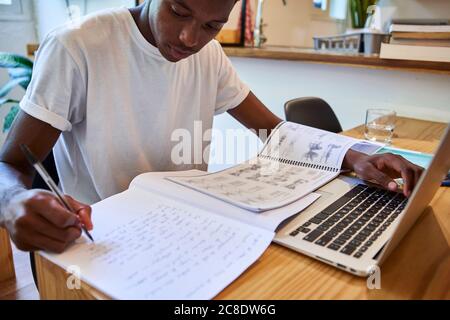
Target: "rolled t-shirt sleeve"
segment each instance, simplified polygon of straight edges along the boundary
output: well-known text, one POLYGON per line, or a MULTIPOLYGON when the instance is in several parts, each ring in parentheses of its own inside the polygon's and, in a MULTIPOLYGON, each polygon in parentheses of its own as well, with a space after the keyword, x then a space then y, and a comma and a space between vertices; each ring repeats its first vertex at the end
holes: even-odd
POLYGON ((231 62, 224 52, 219 43, 216 42, 219 65, 219 70, 218 87, 216 103, 215 114, 220 114, 236 107, 247 97, 250 92, 249 88, 239 77, 231 62))
POLYGON ((86 103, 86 87, 84 82, 78 65, 65 47, 56 36, 50 34, 42 43, 38 51, 34 65, 32 79, 28 87, 25 95, 20 104, 21 109, 31 116, 49 124, 60 131, 71 131, 72 125, 82 120, 86 103))

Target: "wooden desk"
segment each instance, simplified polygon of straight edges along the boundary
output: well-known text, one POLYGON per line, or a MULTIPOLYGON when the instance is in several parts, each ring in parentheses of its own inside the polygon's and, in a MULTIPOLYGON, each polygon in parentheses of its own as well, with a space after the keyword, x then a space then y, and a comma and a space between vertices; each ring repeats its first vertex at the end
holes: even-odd
MULTIPOLYGON (((259 260, 215 298, 220 299, 450 299, 450 188, 440 188, 429 206, 401 243, 381 268, 381 290, 368 290, 366 284, 366 279, 354 276, 275 244, 271 245, 259 260)), ((37 268, 42 299, 108 299, 104 294, 82 283, 82 290, 66 290, 66 272, 37 254, 37 268)), ((398 118, 396 135, 393 141, 394 146, 426 152, 433 152, 446 126, 445 124, 404 118, 398 118)), ((362 126, 343 133, 350 136, 362 137, 362 126)))
POLYGON ((15 272, 12 252, 10 239, 8 234, 5 229, 0 227, 0 282, 11 279, 15 277, 15 272))

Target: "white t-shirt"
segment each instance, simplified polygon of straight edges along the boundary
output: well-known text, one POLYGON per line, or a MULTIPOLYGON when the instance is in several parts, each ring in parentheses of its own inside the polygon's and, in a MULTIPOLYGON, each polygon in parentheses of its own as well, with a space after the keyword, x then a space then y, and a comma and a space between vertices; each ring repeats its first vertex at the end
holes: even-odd
MULTIPOLYGON (((212 41, 198 53, 176 63, 168 62, 156 48, 146 41, 126 8, 105 11, 89 16, 79 25, 60 28, 50 33, 42 43, 37 55, 32 80, 20 106, 28 114, 62 131, 54 150, 57 167, 63 191, 77 199, 90 204, 127 189, 132 179, 143 172, 196 169, 207 169, 205 164, 174 164, 171 159, 172 148, 180 142, 170 140, 175 129, 186 129, 194 136, 194 122, 201 121, 203 132, 211 128, 213 116, 238 106, 249 95, 249 88, 241 82, 218 42, 212 41)), ((202 147, 207 147, 207 141, 202 147)))

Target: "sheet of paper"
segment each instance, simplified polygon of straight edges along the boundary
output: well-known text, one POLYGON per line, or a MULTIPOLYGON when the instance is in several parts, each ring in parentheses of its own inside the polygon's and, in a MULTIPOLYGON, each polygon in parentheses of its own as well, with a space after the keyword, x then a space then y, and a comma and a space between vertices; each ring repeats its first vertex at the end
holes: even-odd
POLYGON ((351 147, 351 149, 365 154, 370 155, 374 154, 380 151, 386 145, 378 142, 367 141, 361 140, 359 142, 351 147))
POLYGON ((338 173, 310 168, 305 168, 272 160, 261 158, 257 158, 250 161, 234 167, 216 173, 191 177, 173 177, 169 176, 168 179, 189 188, 192 188, 203 193, 221 200, 238 206, 244 209, 258 212, 262 212, 283 207, 307 195, 335 177, 338 173))
POLYGON ((43 254, 55 263, 65 268, 72 267, 78 268, 82 280, 112 297, 118 299, 211 299, 227 286, 260 257, 273 239, 274 233, 269 231, 236 221, 166 198, 135 188, 105 200, 93 206, 93 216, 95 228, 92 234, 96 243, 90 243, 84 237, 62 255, 43 254))
POLYGON ((275 231, 278 226, 284 221, 292 216, 300 213, 320 197, 319 193, 311 193, 300 199, 288 205, 281 208, 266 211, 259 213, 247 210, 202 193, 165 179, 166 176, 188 177, 205 175, 208 173, 197 170, 173 172, 163 172, 145 173, 135 178, 131 183, 130 188, 139 188, 163 195, 168 193, 173 198, 185 203, 208 210, 214 207, 214 212, 223 216, 271 231, 275 231))

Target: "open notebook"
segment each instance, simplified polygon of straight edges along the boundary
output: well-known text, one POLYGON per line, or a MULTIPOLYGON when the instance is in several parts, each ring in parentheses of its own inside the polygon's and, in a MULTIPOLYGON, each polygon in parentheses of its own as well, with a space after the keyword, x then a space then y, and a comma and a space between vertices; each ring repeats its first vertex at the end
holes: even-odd
POLYGON ((256 166, 271 163, 279 164, 281 172, 273 171, 273 176, 251 180, 245 178, 258 173, 253 164, 246 163, 215 175, 209 175, 199 171, 142 174, 134 179, 127 190, 93 205, 92 215, 95 228, 92 233, 95 244, 83 237, 61 255, 42 253, 46 258, 67 270, 74 270, 82 280, 114 299, 212 299, 260 257, 274 238, 276 228, 285 220, 299 213, 321 196, 311 192, 338 174, 340 164, 346 150, 358 141, 313 129, 289 124, 278 127, 281 143, 276 143, 275 133, 271 135, 259 156, 256 166), (223 199, 220 195, 209 197, 210 192, 199 192, 193 187, 187 188, 183 185, 187 181, 216 181, 216 177, 227 178, 228 183, 252 181, 245 187, 245 192, 259 194, 250 188, 262 185, 267 194, 260 190, 260 194, 265 196, 260 203, 242 201, 238 198, 223 199), (232 203, 239 200, 242 205, 237 206, 232 203), (295 138, 306 141, 296 143, 295 138), (251 212, 245 208, 258 208, 251 212), (171 180, 165 179, 170 174, 171 180), (304 150, 310 153, 307 157, 304 150))
POLYGON ((282 207, 305 196, 338 176, 346 153, 352 147, 369 154, 374 153, 380 146, 375 144, 339 135, 294 123, 288 122, 282 122, 271 134, 257 157, 237 166, 215 173, 193 177, 168 177, 170 180, 251 211, 259 212, 282 207))
MULTIPOLYGON (((148 173, 136 177, 125 192, 115 195, 94 205, 92 215, 95 228, 92 233, 96 243, 92 243, 84 236, 65 252, 59 255, 42 252, 43 256, 66 270, 71 270, 85 282, 114 299, 212 299, 258 259, 267 248, 275 235, 274 230, 284 220, 300 212, 321 196, 313 193, 281 209, 273 210, 258 214, 245 210, 172 182, 164 178, 170 173, 148 173)), ((200 175, 201 171, 194 170, 176 173, 182 176, 200 175)))

